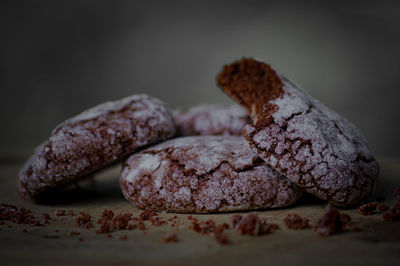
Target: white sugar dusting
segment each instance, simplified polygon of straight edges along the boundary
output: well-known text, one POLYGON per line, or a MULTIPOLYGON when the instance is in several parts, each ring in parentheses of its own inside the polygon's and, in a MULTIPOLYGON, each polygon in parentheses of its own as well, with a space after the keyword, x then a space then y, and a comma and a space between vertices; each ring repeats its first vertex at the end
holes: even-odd
POLYGON ((240 135, 243 126, 250 122, 250 119, 245 109, 238 105, 215 105, 209 104, 207 105, 201 105, 193 107, 184 112, 176 112, 174 115, 175 121, 180 133, 185 136, 196 135, 240 135))
POLYGON ((142 177, 140 176, 144 173, 150 173, 154 171, 160 166, 161 162, 160 157, 156 155, 148 154, 143 154, 139 159, 139 160, 135 168, 131 169, 127 174, 126 179, 130 182, 135 182, 136 179, 142 177))
POLYGON ((250 148, 244 138, 237 136, 195 136, 172 139, 151 147, 133 155, 127 161, 121 175, 122 188, 127 199, 137 204, 143 208, 184 212, 196 212, 201 213, 205 212, 283 207, 294 203, 300 196, 302 191, 298 187, 291 184, 282 176, 264 163, 260 163, 257 156, 250 148), (160 158, 153 162, 151 158, 156 155, 160 158))
POLYGON ((251 142, 255 144, 254 149, 269 164, 279 170, 285 169, 289 179, 294 182, 303 181, 302 186, 306 186, 308 191, 324 199, 328 199, 339 205, 345 206, 358 203, 372 192, 377 178, 378 166, 369 149, 365 139, 351 123, 322 104, 282 76, 281 77, 284 83, 284 95, 269 102, 278 106, 278 110, 271 115, 275 122, 257 132, 255 127, 249 126, 245 128, 246 135, 251 136, 251 142), (363 190, 353 187, 355 177, 365 184, 363 190), (357 158, 364 158, 371 162, 368 164, 358 163, 357 158), (343 194, 334 194, 338 191, 348 191, 343 194))

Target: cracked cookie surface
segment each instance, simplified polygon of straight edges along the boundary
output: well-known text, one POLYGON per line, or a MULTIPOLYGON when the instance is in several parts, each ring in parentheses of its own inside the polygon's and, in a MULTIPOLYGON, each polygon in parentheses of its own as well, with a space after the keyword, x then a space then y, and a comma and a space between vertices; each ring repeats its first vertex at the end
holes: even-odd
POLYGON ((177 112, 174 117, 177 128, 177 134, 181 136, 210 135, 241 135, 241 131, 245 125, 251 123, 251 120, 244 108, 239 105, 224 105, 210 104, 208 105, 201 105, 190 108, 188 110, 181 112, 177 112))
POLYGON ((126 156, 144 146, 164 140, 171 137, 176 133, 172 115, 161 101, 146 95, 134 95, 117 101, 104 103, 94 107, 58 125, 53 131, 49 139, 36 149, 32 157, 28 160, 20 171, 18 187, 23 196, 34 198, 43 192, 51 188, 57 187, 75 180, 126 156))
POLYGON ((218 85, 245 107, 251 113, 253 120, 253 125, 248 125, 243 129, 243 133, 253 150, 271 166, 283 174, 291 181, 313 194, 340 206, 354 206, 359 204, 373 193, 379 173, 379 166, 370 151, 365 139, 351 123, 325 106, 289 81, 266 64, 252 59, 244 59, 224 67, 218 78, 218 85))
POLYGON ((202 213, 260 209, 284 207, 294 203, 299 199, 302 193, 302 189, 287 181, 287 179, 265 163, 261 158, 250 149, 245 139, 239 136, 194 136, 173 139, 151 147, 129 157, 125 163, 121 175, 120 182, 123 193, 126 198, 140 208, 173 212, 202 213))

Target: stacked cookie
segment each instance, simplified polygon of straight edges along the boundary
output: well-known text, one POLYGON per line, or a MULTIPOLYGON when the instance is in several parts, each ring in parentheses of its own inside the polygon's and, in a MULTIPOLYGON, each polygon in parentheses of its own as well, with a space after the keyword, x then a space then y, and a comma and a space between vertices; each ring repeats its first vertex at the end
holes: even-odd
POLYGON ((241 105, 225 106, 199 106, 173 115, 162 102, 149 96, 141 95, 132 96, 119 101, 106 103, 90 109, 56 127, 47 141, 39 146, 20 172, 19 181, 19 190, 25 197, 36 198, 41 194, 83 177, 116 161, 126 158, 120 180, 122 192, 126 198, 140 208, 176 212, 200 213, 285 207, 296 202, 304 190, 339 206, 356 206, 373 193, 378 176, 379 168, 367 145, 366 141, 354 126, 300 89, 266 64, 252 59, 244 59, 224 67, 217 77, 218 86, 241 105))

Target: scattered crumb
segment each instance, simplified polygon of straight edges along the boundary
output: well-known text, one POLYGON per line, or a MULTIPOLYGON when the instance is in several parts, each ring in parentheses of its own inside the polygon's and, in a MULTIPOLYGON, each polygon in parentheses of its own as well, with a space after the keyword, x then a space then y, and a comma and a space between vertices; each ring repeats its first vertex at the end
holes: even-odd
POLYGON ((370 202, 372 203, 367 203, 360 206, 359 206, 358 210, 360 214, 365 215, 372 215, 376 213, 378 205, 378 202, 370 202))
MULTIPOLYGON (((40 219, 34 216, 31 211, 22 207, 18 209, 17 207, 9 204, 0 204, 0 220, 5 220, 13 222, 11 223, 22 224, 27 224, 33 226, 41 226, 44 224, 41 224, 40 219)), ((12 227, 10 224, 8 227, 12 227)))
POLYGON ((210 219, 206 221, 204 221, 198 222, 198 221, 193 219, 191 229, 196 232, 199 233, 204 234, 208 234, 214 232, 216 226, 214 221, 210 219))
POLYGON ((400 200, 400 188, 396 188, 394 191, 394 193, 396 197, 397 200, 400 200))
POLYGON ((66 210, 57 210, 56 212, 55 210, 55 215, 58 216, 65 216, 66 214, 66 210))
POLYGON ((52 219, 48 213, 43 213, 44 220, 44 224, 49 224, 49 221, 52 220, 52 219))
POLYGON ((233 228, 237 230, 242 234, 246 234, 255 236, 264 234, 268 234, 275 230, 279 229, 279 226, 276 224, 267 224, 265 218, 259 218, 258 215, 254 214, 250 214, 244 217, 240 215, 235 215, 231 217, 232 225, 233 223, 233 228))
POLYGON ((390 208, 389 208, 388 212, 383 215, 383 219, 386 221, 394 222, 395 221, 400 221, 400 188, 396 188, 394 191, 395 197, 396 195, 397 200, 396 204, 390 208))
POLYGON ((77 226, 81 228, 90 229, 92 226, 93 228, 92 218, 88 213, 84 212, 80 212, 80 216, 79 216, 76 218, 77 226))
POLYGON ((304 229, 308 229, 312 227, 309 224, 309 219, 305 218, 302 218, 299 214, 293 213, 295 214, 288 214, 286 218, 283 219, 285 225, 287 229, 293 229, 297 230, 304 229))
POLYGON ((320 236, 327 236, 339 233, 341 233, 347 225, 350 225, 351 219, 349 215, 345 214, 341 214, 338 210, 334 209, 332 209, 329 203, 326 207, 326 212, 319 220, 315 226, 314 229, 320 236))
MULTIPOLYGON (((140 215, 140 221, 149 221, 151 222, 153 226, 159 226, 166 223, 165 221, 162 221, 154 211, 144 210, 140 215)), ((178 217, 176 216, 172 217, 175 219, 178 217)))
POLYGON ((83 242, 84 241, 84 237, 83 239, 82 237, 78 239, 78 242, 83 242))
POLYGON ((168 243, 177 242, 178 240, 177 234, 173 233, 166 235, 163 240, 164 243, 168 243))
POLYGON ((60 238, 60 236, 56 235, 45 235, 45 238, 48 239, 53 239, 60 238))
POLYGON ((380 212, 384 212, 389 210, 390 208, 390 206, 384 204, 380 204, 378 205, 378 209, 380 212))
POLYGON ((70 234, 70 236, 75 236, 80 235, 80 232, 71 231, 70 234))
POLYGON ((120 240, 127 240, 128 239, 127 235, 124 235, 120 237, 120 240))
POLYGON ((229 224, 228 227, 228 228, 224 225, 228 225, 225 223, 220 225, 215 228, 214 233, 214 237, 217 242, 222 245, 226 245, 231 244, 231 242, 227 236, 223 233, 224 229, 228 229, 229 228, 229 224))

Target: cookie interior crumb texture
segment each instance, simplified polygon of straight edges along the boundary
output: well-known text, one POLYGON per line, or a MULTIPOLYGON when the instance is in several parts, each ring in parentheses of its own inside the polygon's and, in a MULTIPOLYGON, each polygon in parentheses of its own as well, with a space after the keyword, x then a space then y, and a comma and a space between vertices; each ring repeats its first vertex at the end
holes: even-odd
POLYGON ((261 64, 255 60, 250 58, 244 58, 242 60, 229 65, 224 66, 223 69, 217 78, 218 86, 225 92, 235 99, 238 103, 245 107, 254 120, 256 115, 264 111, 265 103, 275 99, 283 94, 283 88, 284 84, 276 72, 268 64, 261 64))
POLYGON ((126 198, 140 208, 174 212, 201 213, 274 208, 287 206, 294 203, 302 195, 302 190, 295 185, 287 181, 286 178, 270 167, 253 152, 243 138, 238 136, 196 136, 178 138, 167 141, 132 155, 125 163, 122 172, 120 181, 122 190, 126 198))
POLYGON ((19 175, 19 190, 24 197, 30 197, 34 198, 46 190, 66 184, 125 157, 141 147, 161 141, 171 137, 175 134, 175 127, 172 115, 164 104, 157 99, 146 95, 134 95, 117 101, 104 103, 90 109, 58 125, 53 131, 49 139, 36 149, 33 156, 28 160, 19 175))
POLYGON ((252 114, 253 125, 245 125, 243 133, 253 149, 270 165, 286 176, 293 182, 319 197, 341 206, 356 206, 372 194, 375 187, 379 171, 378 164, 369 149, 366 140, 352 124, 342 117, 332 111, 264 63, 251 59, 246 58, 224 67, 217 80, 219 87, 230 95, 241 104, 252 114))

